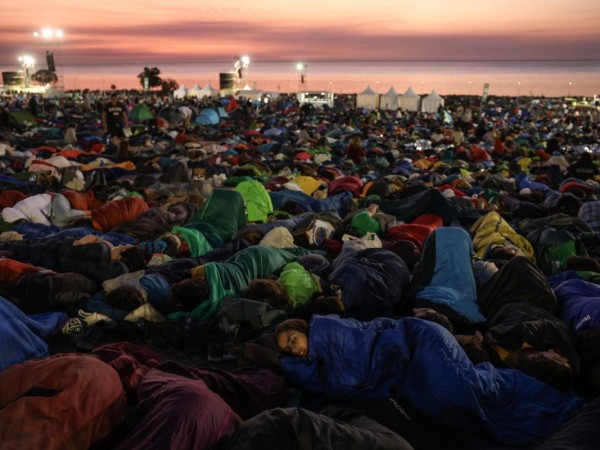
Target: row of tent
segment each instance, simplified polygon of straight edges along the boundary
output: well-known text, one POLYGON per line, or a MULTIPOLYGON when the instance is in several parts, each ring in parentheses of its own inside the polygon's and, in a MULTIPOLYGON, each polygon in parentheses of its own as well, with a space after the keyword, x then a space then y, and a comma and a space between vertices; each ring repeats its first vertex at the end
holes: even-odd
POLYGON ((175 99, 182 99, 188 97, 196 97, 199 99, 206 97, 216 96, 219 94, 219 90, 212 87, 210 83, 201 88, 197 82, 189 89, 182 85, 176 90, 172 93, 175 99))
POLYGON ((398 94, 393 86, 384 94, 379 94, 373 90, 369 85, 365 90, 357 94, 356 103, 357 108, 368 109, 378 109, 391 110, 395 111, 399 109, 405 111, 416 112, 433 113, 437 112, 438 108, 444 106, 444 99, 434 90, 429 94, 423 97, 419 95, 410 87, 402 94, 398 94))
MULTIPOLYGON (((444 99, 434 90, 429 94, 425 96, 420 96, 410 86, 403 94, 399 94, 393 86, 384 94, 379 94, 373 90, 369 85, 365 90, 357 94, 356 101, 356 107, 369 110, 378 109, 390 110, 395 111, 399 109, 404 111, 415 112, 434 113, 438 111, 438 108, 444 106, 444 99)), ((209 84, 202 88, 196 83, 192 88, 188 89, 183 85, 174 92, 174 97, 178 99, 189 97, 193 97, 202 98, 206 96, 217 96, 220 92, 209 84)), ((261 98, 264 93, 262 90, 246 88, 238 92, 238 95, 250 100, 256 100, 260 102, 261 98)))

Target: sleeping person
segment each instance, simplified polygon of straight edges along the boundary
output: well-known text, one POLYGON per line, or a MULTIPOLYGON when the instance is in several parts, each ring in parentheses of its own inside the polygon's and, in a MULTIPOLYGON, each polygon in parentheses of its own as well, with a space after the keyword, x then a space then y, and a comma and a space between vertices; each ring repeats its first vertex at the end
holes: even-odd
POLYGON ((488 363, 473 365, 451 333, 438 324, 416 318, 391 319, 381 318, 366 322, 332 316, 313 316, 311 324, 297 319, 282 322, 276 330, 275 335, 279 348, 290 355, 281 359, 282 369, 289 380, 320 401, 348 401, 386 397, 407 399, 416 409, 455 431, 475 433, 482 429, 494 438, 510 445, 525 445, 547 437, 581 408, 583 401, 575 396, 563 393, 519 371, 508 369, 497 369, 488 363))

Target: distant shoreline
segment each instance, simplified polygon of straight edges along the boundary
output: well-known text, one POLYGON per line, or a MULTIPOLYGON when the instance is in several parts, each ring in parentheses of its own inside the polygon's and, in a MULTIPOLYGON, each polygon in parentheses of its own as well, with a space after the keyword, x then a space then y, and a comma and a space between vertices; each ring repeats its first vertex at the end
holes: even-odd
MULTIPOLYGON (((453 61, 394 61, 350 62, 308 61, 305 65, 305 84, 301 83, 299 72, 295 63, 254 61, 249 64, 241 85, 273 92, 297 92, 301 90, 317 90, 339 94, 359 93, 369 87, 380 94, 385 94, 392 87, 401 94, 410 88, 422 96, 435 90, 439 95, 482 95, 485 84, 489 84, 489 96, 536 97, 554 98, 567 97, 583 97, 592 98, 600 93, 600 60, 511 60, 453 61)), ((99 64, 62 65, 58 60, 57 69, 64 77, 64 85, 67 90, 80 90, 85 88, 107 92, 113 84, 119 89, 141 89, 137 76, 146 67, 158 67, 161 78, 171 78, 188 89, 196 84, 202 87, 209 84, 215 88, 219 87, 220 74, 234 71, 232 61, 188 61, 181 63, 151 63, 133 62, 113 64, 99 64)))

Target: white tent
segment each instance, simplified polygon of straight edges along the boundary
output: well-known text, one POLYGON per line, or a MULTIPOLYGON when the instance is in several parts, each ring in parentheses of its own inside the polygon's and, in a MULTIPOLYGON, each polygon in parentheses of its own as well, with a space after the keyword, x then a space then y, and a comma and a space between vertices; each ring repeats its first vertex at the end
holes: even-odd
POLYGON ((198 83, 195 83, 189 90, 188 88, 187 95, 189 97, 196 97, 200 98, 200 97, 199 93, 202 89, 198 83))
POLYGON ((362 92, 357 94, 356 103, 356 107, 364 109, 374 109, 378 108, 379 104, 379 94, 372 90, 373 89, 369 86, 362 92))
POLYGON ((444 105, 444 100, 441 96, 440 97, 434 89, 431 93, 423 98, 421 104, 421 111, 427 113, 433 113, 437 112, 438 108, 444 105))
POLYGON ((398 109, 399 101, 399 95, 392 85, 386 93, 381 96, 380 101, 380 108, 386 110, 391 110, 395 111, 398 109))
POLYGON ((198 91, 197 96, 200 99, 204 97, 212 97, 217 98, 219 93, 219 90, 214 88, 208 82, 202 89, 198 91))
POLYGON ((187 88, 182 84, 178 89, 173 92, 173 97, 176 99, 180 99, 185 98, 185 97, 187 93, 187 88))
POLYGON ((419 110, 420 106, 420 98, 418 94, 410 87, 398 98, 398 106, 401 110, 415 112, 419 110))

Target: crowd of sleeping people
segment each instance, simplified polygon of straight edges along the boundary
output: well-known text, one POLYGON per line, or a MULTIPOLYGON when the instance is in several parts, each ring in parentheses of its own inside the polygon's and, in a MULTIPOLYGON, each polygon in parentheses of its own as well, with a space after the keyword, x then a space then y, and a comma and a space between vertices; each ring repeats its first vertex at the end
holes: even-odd
MULTIPOLYGON (((565 283, 590 283, 577 276, 576 270, 599 273, 600 265, 593 257, 571 256, 560 279, 554 281, 534 263, 534 253, 526 239, 516 236, 488 239, 488 248, 477 258, 477 245, 487 240, 480 233, 480 221, 502 220, 493 210, 472 225, 473 236, 463 227, 443 226, 438 216, 428 214, 409 225, 389 218, 376 204, 350 214, 345 221, 335 215, 305 214, 293 220, 285 219, 243 227, 224 244, 201 247, 192 257, 186 236, 173 229, 154 241, 134 244, 122 243, 115 236, 75 229, 58 244, 55 239, 40 239, 29 253, 21 240, 0 243, 2 250, 20 259, 2 258, 0 272, 9 293, 20 294, 25 312, 34 313, 46 308, 68 310, 73 317, 66 332, 77 333, 102 321, 135 321, 141 318, 157 323, 185 318, 204 320, 216 315, 224 298, 248 298, 268 303, 270 307, 283 311, 278 326, 248 346, 251 361, 281 368, 293 383, 309 393, 331 394, 331 401, 351 401, 381 396, 406 398, 420 411, 459 431, 482 426, 494 439, 520 444, 538 439, 576 410, 575 393, 590 399, 599 394, 597 349, 599 332, 594 318, 581 327, 582 313, 598 313, 594 298, 579 316, 566 318, 563 303, 570 300, 556 295, 565 283), (530 376, 547 388, 544 395, 554 399, 542 407, 555 411, 554 419, 532 413, 529 434, 517 425, 519 410, 511 403, 510 394, 539 407, 539 397, 527 399, 523 392, 532 389, 530 376), (441 400, 439 378, 449 378, 448 367, 459 367, 467 374, 451 381, 476 394, 466 403, 453 405, 454 396, 441 400), (405 232, 421 255, 410 268, 389 243, 384 245, 386 227, 400 237, 405 232), (506 369, 520 373, 488 410, 479 411, 479 391, 486 393, 485 383, 506 383, 506 369), (430 380, 421 379, 418 390, 401 374, 410 373, 411 362, 422 372, 438 365, 440 371, 430 380), (328 236, 305 247, 316 223, 328 222, 328 236), (34 300, 36 283, 54 289, 45 305, 34 300), (356 361, 339 354, 357 352, 371 372, 354 374, 356 361), (380 346, 379 340, 390 338, 381 355, 360 354, 362 346, 380 346), (446 418, 445 408, 474 408, 462 417, 446 418), (499 414, 495 402, 510 406, 492 422, 470 416, 499 414), (341 371, 315 383, 315 364, 321 371, 341 371), (321 330, 325 336, 314 344, 320 353, 310 352, 314 330, 321 330), (382 371, 395 357, 403 362, 398 368, 382 371), (69 283, 48 282, 71 271, 69 283), (479 380, 481 366, 489 379, 479 380), (438 401, 423 400, 423 396, 438 396, 438 401), (335 242, 336 233, 344 233, 343 240, 335 242), (341 328, 330 337, 330 326, 341 328), (147 264, 159 255, 160 264, 147 264), (431 354, 422 361, 415 355, 431 354), (64 295, 70 289, 80 295, 64 295), (73 328, 73 321, 81 321, 80 326, 73 328), (570 271, 573 279, 563 280, 570 271)), ((506 225, 492 227, 501 232, 506 225)))
MULTIPOLYGON (((451 203, 436 190, 418 186, 407 188, 403 198, 365 201, 357 209, 346 191, 325 199, 311 198, 309 209, 276 193, 271 197, 282 206, 268 221, 247 224, 246 199, 237 190, 219 189, 191 180, 184 160, 165 169, 160 181, 137 178, 132 185, 146 194, 146 199, 126 196, 101 206, 93 197, 104 195, 104 182, 86 192, 43 193, 13 201, 1 217, 13 225, 0 244, 0 280, 3 296, 28 314, 63 311, 69 316, 61 331, 75 342, 101 324, 125 322, 201 322, 216 318, 225 299, 248 299, 266 303, 269 309, 281 311, 261 336, 241 344, 239 361, 277 370, 304 393, 300 406, 341 402, 359 403, 391 398, 404 401, 442 427, 460 433, 479 431, 509 445, 526 445, 543 440, 600 394, 600 291, 595 283, 600 279, 599 255, 589 256, 577 248, 549 262, 540 260, 538 226, 524 223, 518 233, 492 203, 472 214, 460 210, 460 200, 451 203), (153 203, 185 194, 188 201, 163 208, 152 207, 153 203)), ((591 227, 573 222, 563 227, 589 233, 584 237, 595 244, 591 227)), ((507 198, 504 205, 516 218, 520 207, 507 198)))

